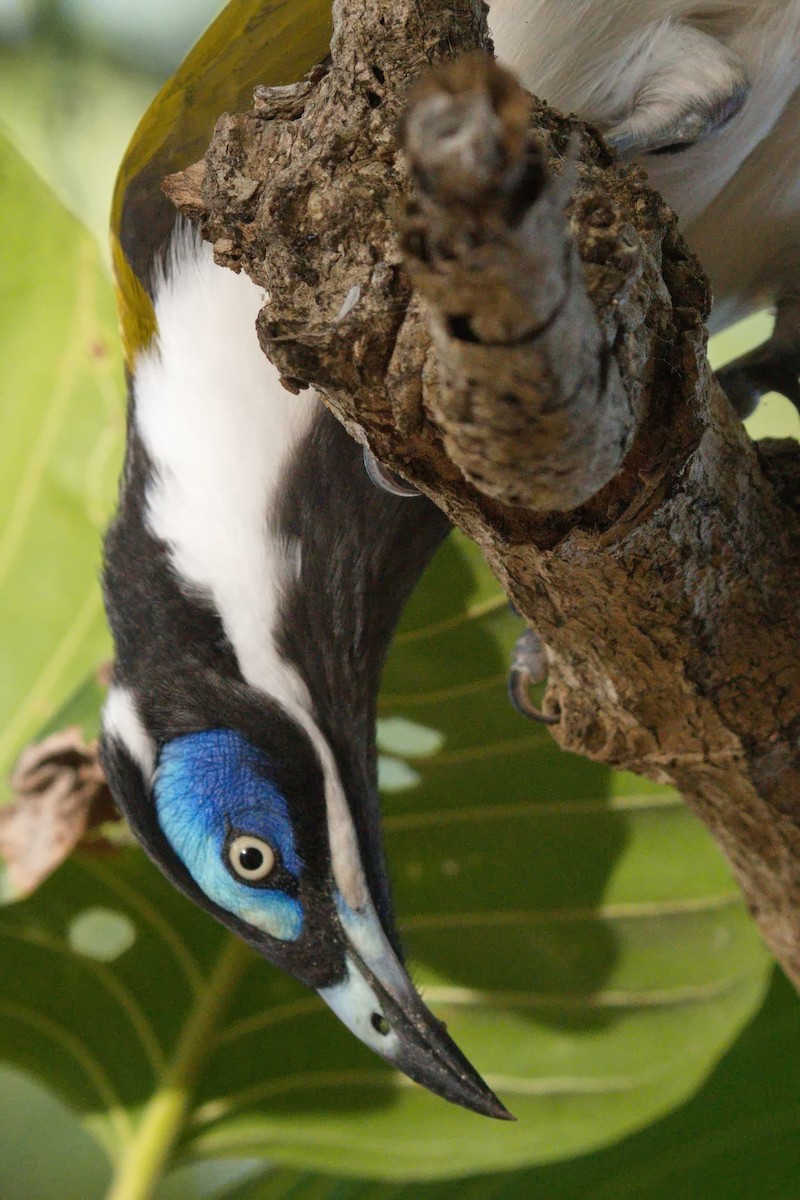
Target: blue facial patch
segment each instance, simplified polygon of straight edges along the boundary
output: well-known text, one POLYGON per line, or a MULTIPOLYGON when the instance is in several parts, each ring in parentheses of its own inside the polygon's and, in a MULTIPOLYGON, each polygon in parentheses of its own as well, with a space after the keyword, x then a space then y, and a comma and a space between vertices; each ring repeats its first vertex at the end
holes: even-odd
POLYGON ((165 837, 203 892, 220 907, 279 940, 292 941, 301 935, 304 912, 299 900, 279 890, 252 886, 233 877, 226 864, 227 846, 232 834, 246 834, 268 843, 290 875, 299 880, 303 867, 296 845, 286 800, 269 779, 267 759, 241 735, 229 730, 208 730, 172 739, 161 752, 154 784, 154 796, 159 822, 165 837))

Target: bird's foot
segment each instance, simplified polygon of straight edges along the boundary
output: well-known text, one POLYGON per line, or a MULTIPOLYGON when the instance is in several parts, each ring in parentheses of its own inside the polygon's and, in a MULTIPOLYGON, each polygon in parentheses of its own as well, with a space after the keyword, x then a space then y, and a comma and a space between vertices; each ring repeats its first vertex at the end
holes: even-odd
POLYGON ((773 335, 766 342, 722 368, 716 376, 738 415, 743 419, 752 414, 764 394, 773 391, 786 396, 800 412, 800 297, 787 297, 778 303, 773 335))
POLYGON ((560 717, 556 714, 546 714, 534 706, 530 698, 529 689, 547 678, 547 654, 545 646, 538 634, 528 627, 520 636, 515 643, 508 674, 508 693, 512 704, 519 713, 530 719, 550 725, 558 724, 560 717))
POLYGON ((606 138, 625 159, 647 154, 678 152, 715 135, 740 111, 747 98, 750 86, 745 65, 739 57, 715 38, 691 26, 679 22, 662 28, 648 48, 647 72, 638 90, 633 109, 627 117, 606 132, 606 138))

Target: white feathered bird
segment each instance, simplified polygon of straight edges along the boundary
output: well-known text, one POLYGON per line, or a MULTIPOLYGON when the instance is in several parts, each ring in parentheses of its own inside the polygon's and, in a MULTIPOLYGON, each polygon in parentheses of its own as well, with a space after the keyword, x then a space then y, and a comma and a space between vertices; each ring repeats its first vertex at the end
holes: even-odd
POLYGON ((775 332, 769 342, 722 372, 722 381, 740 412, 746 413, 765 390, 779 390, 800 404, 800 0, 490 0, 490 24, 498 58, 512 69, 529 90, 563 111, 574 112, 604 131, 625 156, 643 162, 651 181, 679 215, 685 237, 710 276, 715 300, 710 326, 713 333, 766 306, 776 310, 775 332))

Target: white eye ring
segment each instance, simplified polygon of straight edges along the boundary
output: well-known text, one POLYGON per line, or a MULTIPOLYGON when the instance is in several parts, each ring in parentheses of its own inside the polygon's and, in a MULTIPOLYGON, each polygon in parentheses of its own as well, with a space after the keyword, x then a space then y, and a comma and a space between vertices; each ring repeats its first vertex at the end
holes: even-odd
POLYGON ((271 846, 260 838, 250 835, 240 835, 232 840, 228 847, 228 859, 234 874, 246 882, 258 882, 267 877, 275 866, 275 854, 271 846))

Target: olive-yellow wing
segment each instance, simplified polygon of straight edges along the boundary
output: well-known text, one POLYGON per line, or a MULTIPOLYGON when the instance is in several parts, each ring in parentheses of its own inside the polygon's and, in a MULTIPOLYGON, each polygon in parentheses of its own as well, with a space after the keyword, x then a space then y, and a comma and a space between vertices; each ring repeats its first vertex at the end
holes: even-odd
POLYGON ((139 123, 123 159, 116 182, 111 217, 111 246, 126 364, 130 368, 138 351, 148 344, 156 326, 149 292, 151 265, 174 220, 176 211, 160 190, 164 176, 183 169, 203 155, 218 117, 225 111, 242 111, 250 106, 254 85, 276 86, 296 81, 328 54, 332 24, 330 0, 231 0, 194 46, 171 78, 164 84, 139 123))

